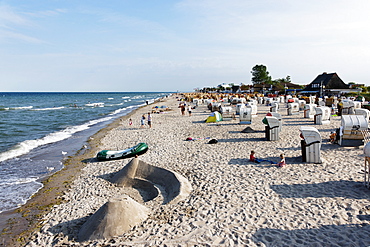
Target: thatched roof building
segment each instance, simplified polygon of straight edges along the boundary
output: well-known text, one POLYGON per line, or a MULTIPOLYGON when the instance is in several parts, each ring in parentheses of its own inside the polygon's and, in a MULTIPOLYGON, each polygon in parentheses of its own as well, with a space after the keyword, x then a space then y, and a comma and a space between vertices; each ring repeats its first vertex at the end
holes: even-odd
POLYGON ((349 89, 349 85, 343 82, 343 80, 336 74, 338 73, 328 73, 324 72, 323 74, 317 76, 310 84, 305 87, 301 94, 326 94, 330 92, 334 93, 335 92, 347 91, 349 89))

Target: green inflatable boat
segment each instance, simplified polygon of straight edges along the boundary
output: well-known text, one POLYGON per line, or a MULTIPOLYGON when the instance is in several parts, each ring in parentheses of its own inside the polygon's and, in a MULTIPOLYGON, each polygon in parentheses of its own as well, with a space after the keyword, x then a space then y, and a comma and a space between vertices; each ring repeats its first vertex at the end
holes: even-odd
POLYGON ((134 157, 137 155, 140 155, 145 153, 148 149, 148 145, 145 143, 139 143, 133 147, 125 150, 114 151, 108 150, 104 150, 100 151, 97 155, 97 159, 100 160, 105 160, 120 159, 134 157))

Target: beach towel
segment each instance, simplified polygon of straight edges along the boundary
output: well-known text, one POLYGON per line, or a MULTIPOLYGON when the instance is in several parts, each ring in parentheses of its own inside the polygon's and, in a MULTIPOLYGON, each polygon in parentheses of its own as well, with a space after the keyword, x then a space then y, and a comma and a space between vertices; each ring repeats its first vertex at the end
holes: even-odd
POLYGON ((210 137, 200 138, 202 137, 195 138, 189 137, 185 140, 187 141, 191 141, 202 140, 210 139, 210 137))
POLYGON ((255 161, 255 163, 268 162, 271 164, 276 164, 278 163, 269 160, 261 159, 256 158, 255 161))

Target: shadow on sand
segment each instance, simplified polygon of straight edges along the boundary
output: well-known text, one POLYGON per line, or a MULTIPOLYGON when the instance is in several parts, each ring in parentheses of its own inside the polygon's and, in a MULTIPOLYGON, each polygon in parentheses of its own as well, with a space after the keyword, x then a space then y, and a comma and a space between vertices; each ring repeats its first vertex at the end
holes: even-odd
POLYGON ((252 240, 257 243, 262 243, 266 246, 370 246, 370 240, 369 235, 370 229, 370 225, 366 224, 353 224, 349 225, 328 225, 315 229, 308 229, 286 230, 267 228, 260 229, 253 234, 252 240))
POLYGON ((368 189, 364 186, 362 182, 358 182, 345 180, 341 180, 339 181, 331 181, 313 184, 295 184, 289 185, 285 184, 279 185, 270 185, 271 189, 284 198, 302 198, 311 197, 315 198, 330 197, 339 197, 355 199, 370 199, 370 194, 368 189))
MULTIPOLYGON (((257 163, 249 161, 249 158, 235 158, 237 159, 232 159, 229 161, 229 165, 245 165, 249 164, 254 165, 261 167, 267 168, 270 167, 276 167, 276 164, 270 164, 270 163, 266 161, 260 162, 262 163, 257 163)), ((279 157, 263 157, 264 160, 272 161, 276 163, 280 161, 279 157)))
POLYGON ((228 139, 218 139, 218 142, 226 142, 224 143, 233 142, 242 142, 255 141, 257 142, 262 141, 266 141, 266 138, 232 138, 228 139))

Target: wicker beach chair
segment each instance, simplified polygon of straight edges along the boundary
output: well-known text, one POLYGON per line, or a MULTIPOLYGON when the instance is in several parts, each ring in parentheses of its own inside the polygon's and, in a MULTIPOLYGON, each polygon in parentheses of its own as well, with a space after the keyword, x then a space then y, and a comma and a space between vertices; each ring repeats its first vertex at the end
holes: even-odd
MULTIPOLYGON (((370 188, 370 156, 369 158, 366 154, 366 147, 365 149, 365 154, 364 171, 364 183, 365 187, 370 188)), ((368 129, 366 130, 361 130, 361 132, 363 136, 364 145, 366 145, 370 140, 370 130, 368 129)))

